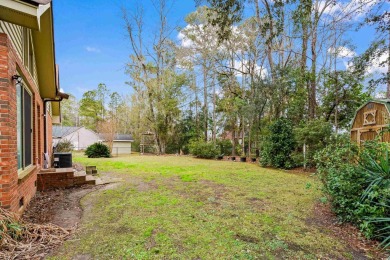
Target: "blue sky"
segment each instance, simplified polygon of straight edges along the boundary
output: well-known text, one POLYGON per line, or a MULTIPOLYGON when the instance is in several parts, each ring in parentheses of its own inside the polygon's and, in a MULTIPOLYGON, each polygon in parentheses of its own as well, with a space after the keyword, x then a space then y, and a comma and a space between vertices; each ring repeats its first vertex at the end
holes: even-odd
MULTIPOLYGON (((60 68, 60 76, 61 88, 66 92, 80 98, 85 91, 96 88, 99 83, 105 83, 112 91, 116 91, 122 94, 130 93, 131 87, 125 84, 129 77, 125 73, 124 68, 129 56, 130 50, 122 17, 121 6, 125 6, 130 11, 135 8, 134 1, 113 1, 101 0, 85 1, 68 0, 64 1, 54 1, 54 12, 56 55, 56 61, 60 68)), ((195 2, 191 0, 177 1, 170 17, 171 21, 181 26, 185 25, 184 18, 187 14, 195 10, 195 2)), ((146 17, 149 18, 148 14, 146 9, 146 17)))
MULTIPOLYGON (((135 9, 135 0, 97 0, 85 1, 68 0, 64 1, 54 1, 55 40, 56 48, 56 61, 60 67, 60 80, 63 91, 75 95, 79 100, 85 91, 95 89, 99 83, 105 83, 111 91, 116 91, 121 94, 131 93, 131 87, 124 83, 129 79, 124 70, 125 65, 131 52, 122 17, 121 7, 123 6, 130 11, 135 9)), ((195 0, 177 0, 168 18, 171 24, 183 27, 186 25, 184 21, 185 16, 191 12, 195 11, 195 0)), ((364 51, 373 37, 373 29, 365 27, 360 32, 350 31, 350 36, 358 54, 364 51)), ((149 19, 148 24, 155 18, 146 7, 145 18, 149 19)), ((176 38, 178 32, 174 31, 172 37, 176 38)), ((153 26, 144 29, 146 30, 154 30, 153 26)))

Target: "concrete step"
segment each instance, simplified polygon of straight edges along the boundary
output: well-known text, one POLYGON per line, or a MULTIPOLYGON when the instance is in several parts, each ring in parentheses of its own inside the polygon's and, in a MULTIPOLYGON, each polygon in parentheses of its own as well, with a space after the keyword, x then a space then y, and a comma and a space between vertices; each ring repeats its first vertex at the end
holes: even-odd
POLYGON ((94 177, 90 175, 86 175, 86 184, 95 185, 96 185, 96 183, 97 179, 94 177))

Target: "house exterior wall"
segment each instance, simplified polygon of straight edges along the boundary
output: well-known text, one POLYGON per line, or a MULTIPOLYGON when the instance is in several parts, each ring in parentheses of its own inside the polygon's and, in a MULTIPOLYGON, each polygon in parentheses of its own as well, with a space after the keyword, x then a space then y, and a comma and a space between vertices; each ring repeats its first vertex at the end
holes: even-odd
MULTIPOLYGON (((378 135, 380 133, 388 128, 389 122, 389 112, 384 104, 379 103, 375 102, 368 102, 367 104, 360 108, 357 112, 353 122, 352 123, 351 136, 351 140, 359 144, 364 141, 370 140, 374 140, 378 135)), ((386 133, 381 136, 381 141, 386 142, 390 142, 390 137, 389 133, 386 133)))
POLYGON ((21 213, 34 195, 36 191, 36 186, 37 174, 41 168, 43 161, 42 151, 44 150, 43 143, 43 121, 44 119, 42 115, 43 103, 39 93, 37 84, 25 66, 20 56, 15 48, 11 38, 6 33, 0 33, 0 206, 17 213, 21 213), (24 85, 31 92, 32 100, 32 165, 18 173, 17 158, 17 119, 16 88, 15 81, 11 79, 13 75, 18 75, 22 76, 24 85))
POLYGON ((83 127, 78 130, 70 134, 65 136, 60 139, 57 138, 53 139, 53 143, 54 147, 60 140, 66 140, 71 141, 73 145, 75 150, 83 150, 94 143, 98 142, 100 140, 99 139, 98 135, 94 132, 83 127))

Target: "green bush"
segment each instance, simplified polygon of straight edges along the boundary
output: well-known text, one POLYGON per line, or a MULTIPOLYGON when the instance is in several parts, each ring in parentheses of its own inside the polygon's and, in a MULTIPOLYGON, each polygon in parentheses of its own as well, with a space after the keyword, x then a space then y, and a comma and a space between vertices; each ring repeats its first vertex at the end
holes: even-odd
POLYGON ((189 150, 191 154, 199 158, 211 159, 214 158, 220 154, 220 150, 214 143, 210 142, 206 142, 202 140, 197 140, 195 141, 191 141, 189 146, 189 150))
POLYGON ((306 165, 309 167, 315 167, 315 162, 314 157, 315 153, 325 148, 329 141, 329 139, 332 133, 332 127, 329 122, 325 122, 322 120, 318 119, 316 120, 312 120, 304 123, 294 129, 294 133, 297 143, 297 153, 299 153, 303 156, 295 156, 297 166, 298 165, 304 165, 303 146, 306 145, 306 165))
POLYGON ((220 151, 219 150, 219 155, 232 155, 233 145, 231 141, 232 140, 224 139, 222 140, 217 140, 217 146, 219 147, 220 151))
POLYGON ((98 142, 91 145, 86 149, 85 154, 89 158, 99 158, 103 157, 107 158, 111 157, 110 151, 108 146, 102 143, 98 142))
POLYGON ((263 166, 270 166, 280 168, 291 168, 295 165, 291 156, 292 153, 295 148, 295 140, 292 125, 290 121, 284 118, 280 118, 269 126, 269 131, 270 133, 265 139, 262 146, 260 162, 263 166))
POLYGON ((333 140, 331 144, 314 156, 317 163, 317 171, 324 184, 325 192, 329 195, 333 210, 337 215, 341 221, 350 222, 358 226, 363 233, 369 238, 376 238, 382 241, 389 246, 390 236, 390 228, 388 228, 390 212, 389 204, 390 198, 390 165, 387 145, 374 142, 367 142, 359 151, 355 145, 349 142, 349 136, 338 138, 333 140))

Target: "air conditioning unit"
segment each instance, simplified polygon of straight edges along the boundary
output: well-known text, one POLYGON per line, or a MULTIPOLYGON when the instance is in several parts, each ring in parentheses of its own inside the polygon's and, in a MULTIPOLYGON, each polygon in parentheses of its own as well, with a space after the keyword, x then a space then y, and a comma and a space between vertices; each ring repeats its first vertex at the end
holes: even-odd
POLYGON ((72 153, 54 153, 54 168, 72 168, 72 153))

